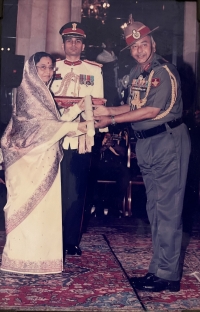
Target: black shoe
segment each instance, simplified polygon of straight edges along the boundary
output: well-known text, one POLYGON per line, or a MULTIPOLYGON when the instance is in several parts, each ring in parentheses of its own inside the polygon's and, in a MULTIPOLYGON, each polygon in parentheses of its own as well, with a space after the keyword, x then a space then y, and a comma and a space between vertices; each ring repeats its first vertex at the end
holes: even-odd
POLYGON ((134 277, 130 278, 130 281, 133 286, 137 288, 137 286, 139 287, 145 284, 145 285, 147 284, 151 284, 153 279, 154 279, 155 275, 154 273, 148 273, 144 276, 140 277, 134 277))
POLYGON ((165 290, 169 290, 171 292, 176 292, 180 291, 180 281, 173 281, 167 280, 154 276, 154 278, 150 280, 146 283, 141 284, 137 284, 135 287, 139 290, 153 292, 160 292, 165 290))
POLYGON ((65 249, 67 250, 67 255, 72 255, 81 256, 82 252, 79 246, 73 245, 67 245, 65 249))

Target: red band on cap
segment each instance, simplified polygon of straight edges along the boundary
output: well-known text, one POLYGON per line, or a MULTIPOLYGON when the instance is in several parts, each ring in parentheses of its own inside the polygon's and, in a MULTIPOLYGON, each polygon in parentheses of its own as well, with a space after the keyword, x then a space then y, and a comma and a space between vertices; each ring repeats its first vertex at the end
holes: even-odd
POLYGON ((78 34, 82 36, 85 36, 85 34, 83 30, 78 28, 76 30, 72 30, 72 28, 67 28, 63 30, 62 35, 73 34, 78 34))
POLYGON ((146 25, 145 27, 141 29, 142 30, 136 30, 136 32, 138 31, 140 33, 140 37, 138 38, 134 38, 132 33, 131 35, 130 35, 126 37, 126 41, 127 45, 129 45, 133 43, 143 37, 149 34, 151 31, 146 25))

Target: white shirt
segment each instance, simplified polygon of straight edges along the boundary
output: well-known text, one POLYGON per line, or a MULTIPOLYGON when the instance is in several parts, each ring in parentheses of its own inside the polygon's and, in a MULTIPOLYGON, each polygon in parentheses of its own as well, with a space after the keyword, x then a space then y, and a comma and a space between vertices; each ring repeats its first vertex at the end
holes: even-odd
MULTIPOLYGON (((101 70, 101 65, 94 62, 86 61, 78 61, 81 63, 77 65, 70 65, 66 64, 64 59, 56 62, 56 74, 53 82, 51 86, 51 90, 55 96, 83 97, 90 95, 97 98, 103 98, 103 80, 101 70)), ((64 111, 64 113, 61 118, 64 120, 69 121, 75 120, 78 115, 80 114, 80 110, 77 105, 75 105, 64 111)), ((63 148, 66 149, 70 148, 73 149, 78 149, 78 137, 72 138, 65 136, 63 143, 63 148)))

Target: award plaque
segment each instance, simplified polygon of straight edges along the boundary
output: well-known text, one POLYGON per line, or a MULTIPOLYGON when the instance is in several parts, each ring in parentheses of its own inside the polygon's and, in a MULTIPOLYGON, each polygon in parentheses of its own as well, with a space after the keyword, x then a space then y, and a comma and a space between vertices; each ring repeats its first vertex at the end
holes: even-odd
MULTIPOLYGON (((74 104, 79 103, 82 98, 80 97, 75 97, 59 96, 55 96, 54 98, 58 106, 65 108, 67 108, 74 105, 74 104)), ((106 99, 102 98, 96 98, 92 97, 92 104, 97 105, 104 105, 106 103, 106 99)))

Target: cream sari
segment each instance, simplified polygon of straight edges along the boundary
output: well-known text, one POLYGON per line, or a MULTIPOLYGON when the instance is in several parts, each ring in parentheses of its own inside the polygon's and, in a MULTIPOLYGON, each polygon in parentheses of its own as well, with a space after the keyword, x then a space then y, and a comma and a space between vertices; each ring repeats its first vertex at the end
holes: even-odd
POLYGON ((78 123, 61 121, 60 117, 51 94, 48 88, 38 76, 34 62, 34 55, 25 64, 23 79, 21 84, 17 91, 16 104, 10 121, 1 140, 1 146, 4 158, 7 193, 7 203, 4 208, 6 228, 6 243, 3 252, 1 270, 26 274, 44 274, 57 273, 61 272, 63 268, 62 253, 62 231, 61 206, 60 163, 62 156, 62 149, 60 145, 60 139, 69 132, 76 132, 78 123))

